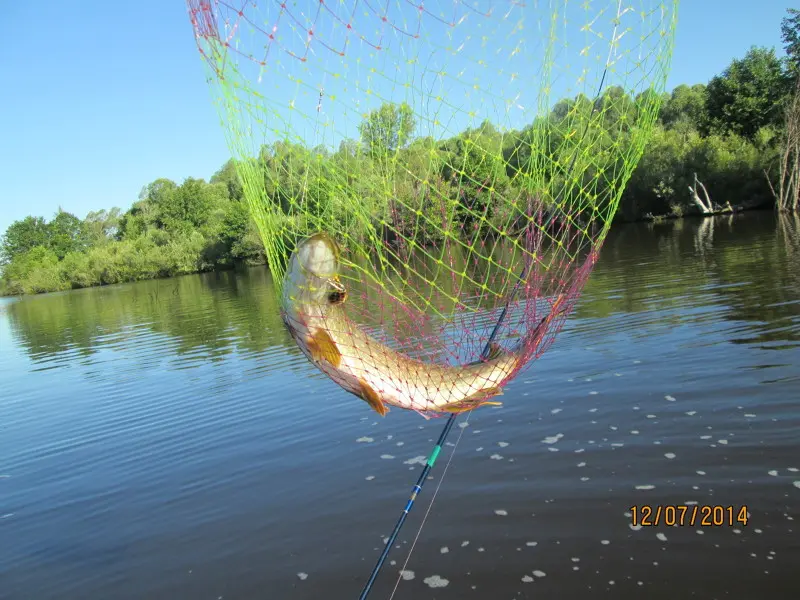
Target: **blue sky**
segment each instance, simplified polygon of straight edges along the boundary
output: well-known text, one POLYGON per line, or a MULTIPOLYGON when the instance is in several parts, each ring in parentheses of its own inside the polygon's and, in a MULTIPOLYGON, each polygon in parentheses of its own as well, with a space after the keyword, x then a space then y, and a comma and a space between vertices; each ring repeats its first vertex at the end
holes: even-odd
MULTIPOLYGON (((134 2, 68 2, 64 1, 7 2, 0 24, 0 64, 4 64, 3 109, 0 114, 0 233, 13 221, 34 213, 50 219, 59 206, 83 218, 88 211, 117 206, 126 209, 135 201, 143 185, 163 176, 179 182, 188 176, 209 178, 230 156, 212 101, 183 0, 141 0, 134 2)), ((678 27, 668 90, 681 83, 705 83, 753 45, 780 47, 780 20, 792 3, 775 0, 683 0, 680 6, 678 27)))

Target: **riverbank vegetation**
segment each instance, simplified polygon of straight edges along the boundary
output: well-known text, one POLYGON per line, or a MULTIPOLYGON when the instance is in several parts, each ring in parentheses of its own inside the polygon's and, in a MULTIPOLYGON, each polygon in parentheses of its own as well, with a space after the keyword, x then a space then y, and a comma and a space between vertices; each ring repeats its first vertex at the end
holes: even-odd
MULTIPOLYGON (((754 47, 706 84, 679 85, 665 96, 651 139, 622 196, 615 219, 625 221, 685 215, 699 210, 694 193, 701 184, 711 209, 727 206, 730 210, 772 206, 785 210, 800 210, 800 97, 796 83, 800 72, 800 11, 790 9, 781 26, 786 57, 780 59, 774 49, 754 47)), ((89 213, 84 220, 60 208, 50 221, 32 215, 10 225, 0 243, 0 293, 28 294, 163 277, 265 262, 264 251, 233 162, 229 161, 207 181, 190 177, 180 184, 161 178, 144 187, 137 202, 124 212, 118 208, 89 213)), ((388 148, 411 177, 408 182, 398 180, 397 194, 414 194, 413 175, 416 167, 429 169, 432 147, 441 159, 435 175, 446 185, 455 185, 471 206, 492 201, 478 181, 491 181, 494 188, 513 192, 516 174, 522 161, 531 154, 532 141, 544 125, 549 136, 566 136, 564 124, 577 113, 602 111, 605 129, 630 134, 622 122, 627 111, 637 103, 620 88, 609 88, 595 101, 584 96, 559 101, 546 118, 519 131, 501 131, 489 121, 449 139, 414 138, 414 119, 407 105, 385 105, 369 114, 360 128, 361 140, 344 140, 336 152, 282 141, 263 148, 255 163, 264 173, 265 186, 272 202, 285 204, 302 192, 318 206, 336 211, 336 191, 343 186, 376 204, 376 215, 388 211, 365 191, 375 189, 374 180, 385 167, 381 162, 388 148), (491 150, 478 156, 475 147, 491 150), (626 110, 607 110, 612 105, 626 110)), ((469 219, 469 210, 458 218, 469 219)))

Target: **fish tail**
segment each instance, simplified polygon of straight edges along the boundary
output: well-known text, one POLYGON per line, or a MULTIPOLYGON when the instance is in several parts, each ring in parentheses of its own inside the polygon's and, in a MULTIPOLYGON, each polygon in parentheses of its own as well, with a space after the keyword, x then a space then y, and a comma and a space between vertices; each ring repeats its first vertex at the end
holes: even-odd
POLYGON ((485 405, 491 405, 498 406, 503 404, 501 402, 491 401, 488 399, 499 395, 503 395, 503 391, 501 387, 495 386, 475 393, 462 400, 443 406, 440 410, 451 413, 460 413, 470 411, 485 405))

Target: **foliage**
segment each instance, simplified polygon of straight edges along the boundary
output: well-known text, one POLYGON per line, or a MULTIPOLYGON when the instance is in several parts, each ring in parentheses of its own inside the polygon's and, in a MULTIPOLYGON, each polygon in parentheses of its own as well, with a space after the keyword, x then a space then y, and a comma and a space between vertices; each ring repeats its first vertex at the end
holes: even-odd
POLYGON ((791 8, 786 11, 790 14, 782 20, 781 25, 782 38, 787 56, 788 69, 793 76, 800 76, 800 10, 791 8))
MULTIPOLYGON (((285 219, 326 218, 349 225, 353 217, 347 206, 355 198, 366 206, 375 223, 390 223, 398 236, 429 240, 440 233, 439 223, 456 221, 465 227, 514 227, 513 206, 495 201, 498 197, 525 198, 524 179, 518 175, 543 151, 559 153, 541 165, 558 196, 549 202, 592 203, 605 192, 603 173, 595 165, 607 163, 618 140, 637 134, 629 120, 642 98, 630 98, 624 89, 612 86, 595 99, 582 95, 558 101, 549 112, 520 130, 500 130, 488 120, 449 138, 413 137, 416 125, 410 106, 387 103, 365 115, 357 139, 344 139, 336 149, 306 147, 297 138, 280 140, 262 148, 244 164, 256 172, 267 204, 285 219), (312 213, 302 215, 294 210, 301 198, 312 213), (582 180, 571 175, 570 170, 584 173, 582 180)), ((24 294, 108 284, 231 267, 236 263, 257 264, 265 262, 264 248, 237 171, 236 161, 228 160, 209 180, 189 178, 179 184, 163 177, 147 185, 130 208, 92 211, 82 220, 60 209, 51 221, 31 216, 11 224, 0 242, 3 293, 24 294)), ((690 214, 696 210, 687 189, 697 175, 717 203, 753 207, 774 201, 765 172, 774 175, 786 137, 786 115, 791 80, 796 77, 800 58, 800 12, 791 8, 780 26, 788 58, 782 62, 771 49, 753 48, 705 85, 679 85, 666 95, 652 138, 623 192, 617 219, 625 220, 690 214)))
POLYGON ((785 71, 782 63, 773 49, 752 47, 742 59, 734 60, 721 75, 712 78, 706 89, 706 121, 703 126, 705 133, 733 133, 752 139, 761 127, 779 125, 783 117, 782 107, 789 91, 790 80, 785 71))

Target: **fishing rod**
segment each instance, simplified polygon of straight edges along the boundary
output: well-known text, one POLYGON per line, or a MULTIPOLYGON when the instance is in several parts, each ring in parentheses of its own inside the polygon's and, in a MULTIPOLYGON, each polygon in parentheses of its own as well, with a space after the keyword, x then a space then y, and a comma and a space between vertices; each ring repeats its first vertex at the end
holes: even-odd
MULTIPOLYGON (((374 567, 367 582, 362 590, 359 600, 366 600, 377 577, 380 572, 397 537, 413 505, 438 457, 445 442, 456 420, 458 413, 451 413, 433 449, 428 458, 407 502, 374 567)), ((481 354, 484 359, 488 356, 492 344, 507 314, 509 308, 527 274, 528 268, 526 263, 491 333, 481 354)), ((608 62, 602 74, 595 99, 595 105, 600 96, 608 70, 608 62)), ((578 150, 577 147, 567 171, 572 171, 577 160, 578 150)), ((534 336, 546 322, 551 315, 547 314, 537 325, 534 336)), ((543 226, 547 226, 555 217, 555 210, 551 212, 543 226)), ((588 119, 581 138, 581 142, 588 132, 590 119, 588 119)), ((597 109, 593 106, 592 113, 597 109)))
MULTIPOLYGON (((445 442, 456 420, 458 413, 451 413, 431 453, 428 458, 407 502, 395 526, 384 547, 358 600, 366 600, 369 593, 412 507, 438 457, 445 442)), ((484 360, 490 352, 490 347, 496 337, 502 323, 505 319, 509 307, 518 290, 521 283, 524 279, 527 269, 526 265, 499 317, 491 333, 481 354, 484 360)), ((537 328, 541 327, 545 323, 546 316, 537 328)))

